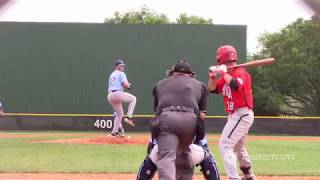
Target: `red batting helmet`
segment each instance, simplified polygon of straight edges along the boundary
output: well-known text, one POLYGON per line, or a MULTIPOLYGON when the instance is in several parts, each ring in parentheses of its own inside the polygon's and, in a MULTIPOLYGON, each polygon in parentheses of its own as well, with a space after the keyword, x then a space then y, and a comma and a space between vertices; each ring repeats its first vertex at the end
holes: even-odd
POLYGON ((219 47, 217 51, 217 63, 219 64, 223 64, 227 62, 233 61, 237 61, 238 59, 237 51, 236 50, 233 46, 229 45, 224 45, 220 47, 219 47))

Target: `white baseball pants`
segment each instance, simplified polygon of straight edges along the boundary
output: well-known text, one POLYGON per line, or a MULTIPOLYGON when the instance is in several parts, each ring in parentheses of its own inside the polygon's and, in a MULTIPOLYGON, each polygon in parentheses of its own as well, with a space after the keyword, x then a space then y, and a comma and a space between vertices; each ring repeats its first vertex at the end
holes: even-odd
POLYGON ((136 97, 133 95, 129 93, 121 91, 117 91, 115 92, 111 92, 109 93, 107 98, 109 103, 112 107, 113 109, 116 113, 114 121, 114 125, 113 128, 112 133, 114 133, 118 132, 119 128, 122 127, 122 123, 121 123, 123 116, 123 109, 122 104, 123 102, 128 103, 128 108, 127 115, 130 117, 132 117, 136 103, 136 97))
POLYGON ((226 172, 230 180, 240 180, 239 174, 237 170, 237 158, 240 164, 240 167, 247 167, 251 166, 251 164, 247 150, 246 151, 245 140, 249 130, 253 123, 254 119, 254 114, 252 110, 246 107, 237 109, 233 114, 228 116, 228 120, 224 128, 221 136, 219 142, 219 149, 221 153, 223 158, 224 166, 226 172))

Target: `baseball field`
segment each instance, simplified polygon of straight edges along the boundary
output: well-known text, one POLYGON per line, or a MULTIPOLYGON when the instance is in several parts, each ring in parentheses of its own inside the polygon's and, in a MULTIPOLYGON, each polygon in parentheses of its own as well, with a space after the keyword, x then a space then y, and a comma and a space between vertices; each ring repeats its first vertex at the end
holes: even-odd
MULTIPOLYGON (((0 131, 0 179, 110 179, 135 179, 135 175, 146 154, 146 146, 149 136, 148 134, 138 133, 127 134, 125 138, 114 138, 108 137, 106 133, 100 132, 56 131, 0 131)), ((249 135, 247 143, 254 169, 259 179, 275 179, 284 180, 309 179, 313 180, 320 179, 320 137, 308 136, 287 136, 281 135, 277 136, 253 135, 249 135)), ((216 145, 220 134, 211 134, 208 136, 210 148, 215 156, 220 172, 223 176, 222 179, 226 179, 222 164, 221 157, 216 145)), ((196 171, 195 179, 203 179, 198 167, 196 171)))

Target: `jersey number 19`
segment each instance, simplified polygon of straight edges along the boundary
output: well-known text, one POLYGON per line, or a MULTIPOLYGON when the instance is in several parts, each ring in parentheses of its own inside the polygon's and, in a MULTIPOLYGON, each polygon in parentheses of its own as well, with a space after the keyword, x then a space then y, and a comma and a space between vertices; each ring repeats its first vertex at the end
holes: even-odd
POLYGON ((234 105, 233 101, 227 101, 227 104, 228 108, 227 106, 228 110, 232 111, 234 109, 234 105))

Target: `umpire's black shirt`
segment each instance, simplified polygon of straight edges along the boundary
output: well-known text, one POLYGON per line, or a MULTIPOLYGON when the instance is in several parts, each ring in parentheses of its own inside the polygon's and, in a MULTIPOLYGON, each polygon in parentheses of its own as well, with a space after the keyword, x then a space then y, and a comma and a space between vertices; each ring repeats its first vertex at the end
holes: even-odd
POLYGON ((206 85, 200 81, 193 78, 186 74, 175 74, 158 82, 155 86, 153 90, 154 102, 154 110, 157 114, 161 113, 162 108, 170 106, 183 106, 193 108, 197 112, 206 112, 207 108, 207 101, 208 91, 206 85))

